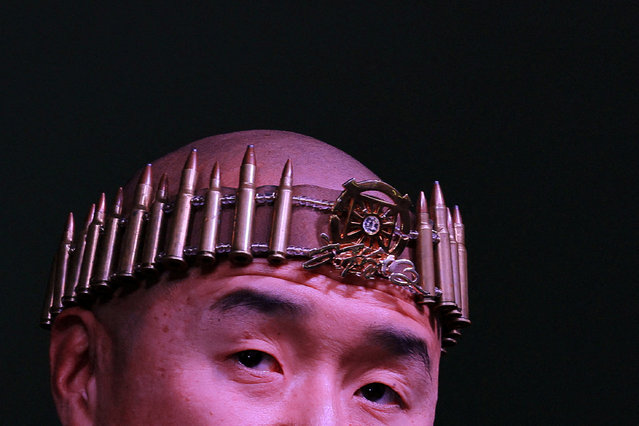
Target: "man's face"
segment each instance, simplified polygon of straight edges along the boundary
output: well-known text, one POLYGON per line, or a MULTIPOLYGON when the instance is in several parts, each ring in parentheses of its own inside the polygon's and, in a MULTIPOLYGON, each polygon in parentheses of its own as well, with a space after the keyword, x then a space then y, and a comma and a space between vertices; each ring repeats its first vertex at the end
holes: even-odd
POLYGON ((97 379, 99 389, 104 389, 98 404, 98 418, 117 424, 372 424, 431 424, 435 413, 440 348, 435 324, 427 310, 421 312, 409 298, 389 293, 388 289, 342 284, 326 276, 304 272, 296 262, 276 269, 259 261, 247 268, 235 268, 223 262, 213 274, 196 274, 176 283, 161 283, 143 291, 150 302, 142 305, 133 319, 136 325, 125 332, 127 345, 114 336, 112 362, 97 379))

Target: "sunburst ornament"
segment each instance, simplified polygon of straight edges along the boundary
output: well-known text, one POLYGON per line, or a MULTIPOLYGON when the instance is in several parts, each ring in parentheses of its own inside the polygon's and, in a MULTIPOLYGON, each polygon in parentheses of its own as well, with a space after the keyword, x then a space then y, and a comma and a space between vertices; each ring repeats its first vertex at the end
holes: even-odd
POLYGON ((402 195, 393 187, 383 182, 373 180, 357 182, 352 179, 343 184, 345 189, 336 201, 330 220, 330 236, 333 243, 363 244, 366 248, 374 250, 381 248, 383 252, 390 255, 399 256, 405 247, 407 242, 406 235, 410 233, 410 216, 409 212, 410 202, 408 195, 402 195), (387 196, 387 201, 367 193, 377 192, 387 196))
POLYGON ((310 252, 311 259, 302 265, 308 269, 328 264, 341 271, 341 275, 352 274, 369 279, 376 277, 388 278, 392 283, 409 288, 415 293, 422 296, 428 294, 418 285, 419 276, 411 260, 398 258, 407 244, 410 233, 410 215, 409 211, 410 201, 408 195, 402 195, 391 186, 383 182, 373 180, 357 182, 352 179, 343 184, 345 189, 336 200, 329 220, 330 236, 322 233, 322 237, 328 244, 310 252), (370 192, 382 194, 386 199, 371 195, 370 192))

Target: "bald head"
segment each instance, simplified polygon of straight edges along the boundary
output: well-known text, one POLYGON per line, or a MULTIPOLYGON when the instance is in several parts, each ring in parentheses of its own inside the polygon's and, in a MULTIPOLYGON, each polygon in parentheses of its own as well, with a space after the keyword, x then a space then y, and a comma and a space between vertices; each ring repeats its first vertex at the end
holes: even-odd
MULTIPOLYGON (((432 423, 436 404, 441 328, 437 318, 416 300, 407 285, 417 283, 418 277, 408 251, 399 246, 410 232, 409 199, 385 183, 351 156, 318 140, 291 132, 257 130, 220 135, 193 142, 153 162, 140 180, 141 171, 125 186, 122 213, 118 196, 112 213, 99 212, 81 237, 63 240, 52 308, 58 306, 59 295, 68 288, 87 309, 69 304, 53 319, 50 355, 53 394, 63 424, 425 424, 432 423), (91 284, 90 298, 81 298, 73 281, 75 275, 91 284), (280 176, 288 159, 293 165, 292 185, 280 176), (86 245, 77 245, 65 279, 70 241, 85 241, 86 245), (378 192, 388 198, 358 198, 359 191, 378 192), (220 185, 209 179, 215 163, 219 165, 220 185), (255 153, 255 162, 241 166, 246 153, 255 153), (327 244, 321 236, 328 231, 339 244, 327 244), (168 194, 159 183, 164 173, 169 180, 168 194), (349 204, 349 219, 340 216, 342 205, 349 204), (341 227, 351 226, 343 238, 336 233, 341 227), (283 256, 281 261, 273 262, 274 254, 283 256), (249 261, 238 262, 238 252, 249 261), (197 166, 191 155, 197 148, 197 166)), ((421 230, 425 247, 432 246, 432 231, 427 227, 421 230)), ((423 258, 433 263, 432 251, 423 258)))
MULTIPOLYGON (((157 188, 162 175, 166 174, 169 182, 167 198, 174 201, 179 188, 182 172, 190 153, 197 149, 197 179, 194 186, 198 192, 208 187, 211 171, 217 161, 220 171, 221 187, 238 188, 241 164, 250 144, 254 147, 256 164, 255 187, 278 184, 286 161, 290 160, 293 167, 293 185, 308 185, 328 189, 333 194, 343 190, 343 183, 353 178, 359 181, 378 178, 375 174, 354 158, 337 148, 311 137, 292 132, 272 130, 251 130, 212 136, 190 143, 152 162, 151 186, 157 188)), ((294 219, 291 240, 291 246, 318 247, 322 245, 320 238, 321 231, 326 225, 326 216, 319 214, 301 213, 301 218, 294 219), (301 242, 313 241, 310 245, 301 242)), ((128 215, 134 203, 134 196, 139 179, 145 169, 139 169, 124 187, 123 216, 128 215)), ((270 225, 270 214, 257 213, 254 241, 267 242, 270 225)), ((219 231, 219 239, 226 243, 231 241, 233 209, 223 209, 220 221, 225 224, 219 231)), ((122 329, 136 329, 129 321, 131 307, 127 306, 123 309, 117 308, 115 318, 128 323, 122 329)), ((106 319, 105 313, 126 302, 120 301, 96 306, 96 312, 106 319)), ((201 220, 198 216, 190 226, 189 239, 201 233, 201 220)), ((162 281, 176 282, 174 275, 162 276, 162 281)), ((184 277, 177 275, 177 282, 184 277)), ((163 289, 170 291, 170 286, 163 289)), ((301 270, 300 265, 295 266, 301 270)))
MULTIPOLYGON (((290 159, 294 169, 294 185, 314 185, 330 189, 341 190, 344 182, 351 178, 359 180, 378 179, 376 175, 358 161, 339 149, 313 138, 292 132, 269 130, 252 130, 218 135, 195 141, 176 150, 153 162, 153 186, 156 187, 162 173, 167 173, 169 183, 169 195, 174 195, 177 191, 182 169, 190 151, 197 148, 198 162, 198 176, 196 188, 208 188, 209 176, 215 162, 219 162, 221 173, 221 186, 226 187, 237 187, 240 167, 247 145, 254 145, 257 163, 256 186, 277 185, 285 162, 290 159)), ((130 205, 136 183, 142 171, 141 169, 125 186, 125 206, 130 205)))

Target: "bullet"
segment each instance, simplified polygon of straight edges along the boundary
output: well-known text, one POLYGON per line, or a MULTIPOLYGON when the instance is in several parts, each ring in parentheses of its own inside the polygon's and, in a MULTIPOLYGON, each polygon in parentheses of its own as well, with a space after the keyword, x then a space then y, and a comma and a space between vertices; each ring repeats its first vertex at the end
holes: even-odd
POLYGON ((67 271, 70 252, 74 231, 74 221, 73 214, 69 213, 56 258, 54 292, 52 306, 50 312, 53 318, 62 311, 63 307, 62 303, 62 299, 64 292, 64 288, 67 277, 67 271))
POLYGON ((458 329, 452 328, 446 332, 445 337, 447 336, 452 337, 456 339, 460 338, 462 334, 458 329))
POLYGON ((230 260, 235 263, 242 265, 246 265, 252 261, 252 254, 251 250, 253 221, 255 210, 255 186, 256 164, 253 145, 248 145, 240 170, 240 180, 237 192, 236 201, 236 206, 230 260))
POLYGON ((80 274, 86 246, 86 239, 89 227, 92 221, 95 213, 96 205, 92 204, 87 215, 84 225, 80 233, 77 235, 73 245, 74 249, 73 253, 71 257, 67 279, 65 283, 64 292, 62 299, 63 307, 74 306, 77 302, 77 298, 75 293, 75 289, 79 281, 80 274))
POLYGON ((117 192, 111 213, 105 222, 105 226, 104 233, 100 239, 95 267, 95 271, 90 281, 92 290, 97 293, 106 293, 112 290, 109 283, 114 268, 115 258, 115 252, 119 231, 119 222, 122 214, 123 192, 121 186, 117 192))
POLYGON ((181 180, 177 197, 173 220, 168 234, 166 248, 166 253, 162 260, 165 264, 174 269, 185 269, 187 265, 184 259, 184 250, 188 234, 191 210, 191 200, 194 195, 197 176, 197 150, 193 149, 189 155, 182 172, 181 180))
POLYGON ((458 342, 458 340, 461 336, 461 332, 454 328, 450 328, 452 329, 447 330, 444 335, 442 339, 442 346, 444 347, 448 347, 456 345, 458 342))
POLYGON ((150 205, 153 189, 151 185, 152 179, 152 168, 151 164, 147 164, 138 182, 134 198, 134 204, 130 215, 128 219, 120 247, 120 251, 118 265, 116 269, 116 275, 118 279, 130 280, 134 278, 136 262, 142 241, 143 233, 144 219, 150 205))
POLYGON ((432 227, 425 195, 422 190, 419 195, 419 203, 417 209, 418 230, 417 249, 417 267, 420 278, 420 285, 428 294, 425 298, 424 302, 428 304, 434 303, 436 298, 433 244, 432 227))
POLYGON ((437 284, 442 292, 438 308, 444 310, 449 310, 455 308, 454 287, 449 234, 447 228, 447 216, 446 207, 442 191, 439 182, 435 181, 431 196, 431 216, 433 217, 435 230, 439 237, 439 241, 435 248, 436 278, 437 284))
POLYGON ((140 270, 145 273, 150 274, 157 272, 157 258, 161 241, 162 232, 165 221, 165 215, 164 208, 167 202, 168 196, 168 178, 165 172, 160 179, 153 204, 151 208, 150 217, 146 229, 142 252, 140 259, 140 270))
POLYGON ((210 176, 209 187, 206 193, 202 231, 200 241, 198 256, 199 260, 203 263, 211 263, 215 262, 216 250, 220 218, 221 200, 222 196, 221 189, 221 183, 219 166, 218 162, 215 162, 210 176))
POLYGON ((446 336, 442 338, 442 342, 441 344, 443 348, 450 347, 451 347, 457 344, 457 340, 454 337, 450 336, 446 336))
POLYGON ((286 259, 292 214, 292 169, 291 160, 288 159, 283 169, 273 212, 272 224, 269 245, 269 251, 268 260, 271 264, 278 265, 284 262, 286 259))
MULTIPOLYGON (((453 275, 454 293, 454 297, 457 310, 459 310, 461 305, 461 295, 459 273, 459 266, 457 244, 454 233, 453 228, 452 216, 448 207, 447 210, 447 228, 449 233, 449 237, 451 253, 451 261, 453 275)), ((461 315, 461 312, 458 313, 461 315)))
POLYGON ((465 231, 459 207, 456 205, 453 211, 453 225, 458 252, 460 281, 461 299, 461 320, 470 326, 469 311, 468 278, 467 267, 467 253, 465 245, 465 231))
POLYGON ((50 270, 49 279, 41 313, 40 320, 40 326, 46 329, 50 329, 52 322, 53 316, 52 318, 51 309, 53 305, 54 295, 56 276, 56 268, 57 258, 54 258, 50 270))
POLYGON ((96 256, 101 230, 104 223, 106 205, 105 194, 102 193, 97 205, 95 214, 87 232, 86 241, 86 245, 78 282, 75 288, 75 293, 79 302, 87 303, 91 300, 90 279, 92 275, 96 260, 96 256))

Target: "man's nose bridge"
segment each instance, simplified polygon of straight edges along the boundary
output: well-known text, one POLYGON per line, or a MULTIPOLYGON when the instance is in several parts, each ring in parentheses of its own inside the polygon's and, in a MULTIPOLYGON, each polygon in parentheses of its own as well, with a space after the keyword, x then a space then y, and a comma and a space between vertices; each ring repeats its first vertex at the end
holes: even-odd
POLYGON ((336 381, 331 375, 327 374, 318 373, 309 376, 307 380, 304 380, 296 390, 296 398, 293 399, 297 409, 298 418, 299 424, 314 425, 336 425, 343 424, 340 396, 340 389, 336 381))

